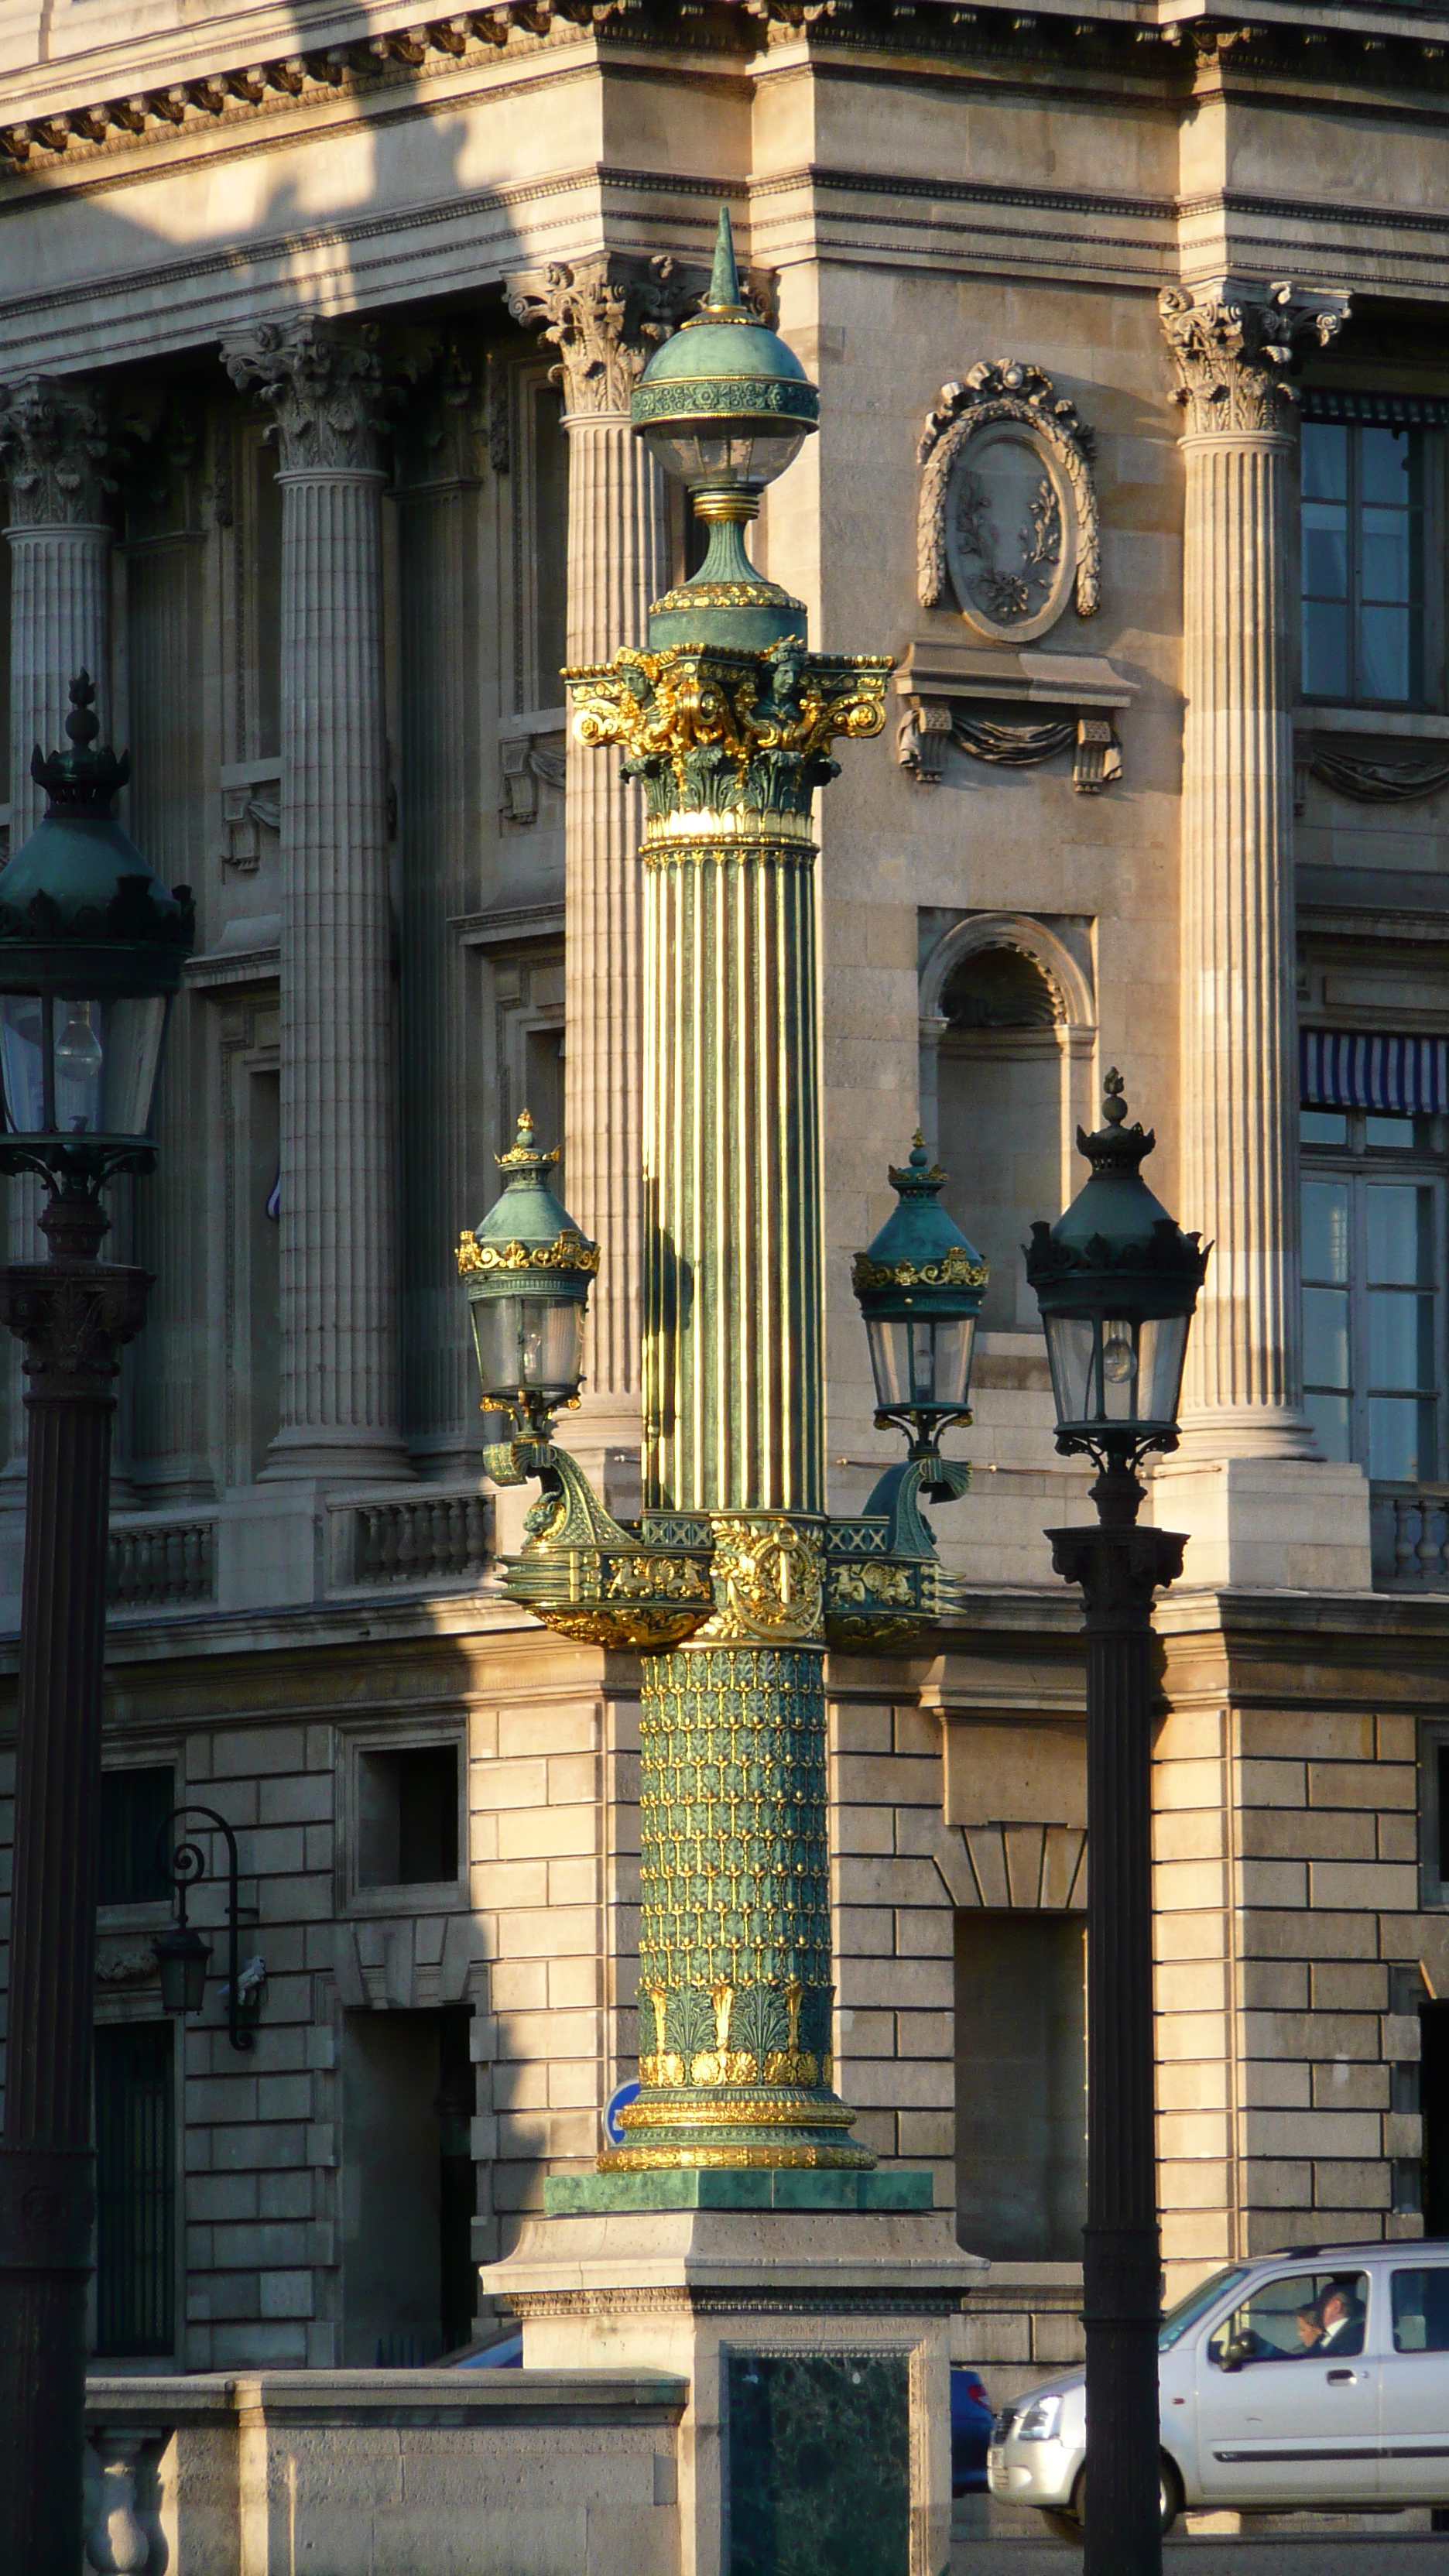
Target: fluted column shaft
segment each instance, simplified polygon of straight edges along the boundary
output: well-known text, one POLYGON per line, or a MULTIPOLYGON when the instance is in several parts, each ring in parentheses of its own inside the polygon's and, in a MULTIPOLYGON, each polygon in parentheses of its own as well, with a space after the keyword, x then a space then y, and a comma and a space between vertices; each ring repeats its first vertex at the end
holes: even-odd
MULTIPOLYGON (((632 1405, 639 1401, 643 1242, 641 1105, 643 1040, 640 872, 634 855, 637 797, 615 763, 569 759, 566 792, 566 958, 565 1161, 570 1209, 604 1254, 590 1308, 585 1383, 596 1399, 632 1405)), ((649 605, 668 585, 668 514, 663 478, 622 413, 574 410, 565 417, 569 438, 569 540, 568 653, 571 666, 600 662, 620 644, 643 644, 649 605)))
POLYGON ((683 840, 647 848, 645 1164, 650 1252, 645 1327, 645 1499, 651 1509, 824 1512, 820 1154, 816 1052, 815 851, 807 838, 786 839, 786 818, 772 816, 758 832, 704 846, 683 840))
POLYGON ((280 1294, 282 1341, 280 1426, 268 1470, 290 1474, 388 1472, 403 1461, 397 1430, 397 1320, 393 1023, 381 613, 381 471, 283 473, 282 616, 282 893, 280 1151, 281 1185, 280 1294))
POLYGON ((1187 412, 1184 635, 1185 714, 1181 870, 1181 1199, 1186 1219, 1216 1246, 1189 1344, 1183 1406, 1184 1450, 1219 1455, 1314 1456, 1303 1412, 1297 1178, 1289 622, 1287 394, 1281 376, 1295 333, 1336 328, 1336 313, 1290 302, 1288 290, 1220 288, 1193 304, 1174 288, 1160 302, 1187 412))
POLYGON ((1216 1247, 1189 1344, 1184 1419, 1227 1432, 1235 1449, 1304 1448, 1298 1240, 1292 1210, 1297 1174, 1293 1040, 1292 732, 1287 683, 1285 496, 1289 441, 1278 433, 1241 433, 1186 441, 1185 720, 1181 914, 1183 1111, 1181 1201, 1216 1247))
MULTIPOLYGON (((434 1472, 460 1471, 479 1438, 478 1390, 457 1293, 452 1241, 466 1196, 467 1038, 464 960, 449 921, 468 909, 468 874, 479 794, 477 747, 478 675, 477 476, 460 456, 455 477, 399 490, 399 579, 403 666, 408 675, 401 716, 403 911, 400 982, 403 1416, 410 1453, 434 1472)), ((461 444, 467 423, 450 407, 442 425, 461 444)))
POLYGON ((256 387, 273 408, 283 494, 282 647, 280 1214, 281 1421, 264 1473, 269 1477, 367 1477, 403 1472, 406 1456, 398 1431, 395 1033, 392 992, 382 617, 381 472, 382 372, 372 334, 306 320, 261 328, 223 353, 235 381, 256 387))
MULTIPOLYGON (((643 1043, 641 979, 642 908, 634 850, 638 829, 637 799, 616 766, 569 758, 566 787, 566 960, 565 1167, 569 1208, 603 1253, 586 1329, 584 1412, 631 1431, 639 1409, 644 1217, 640 1182, 643 1043)), ((511 312, 559 352, 553 374, 563 391, 569 450, 567 650, 570 668, 600 664, 619 647, 644 644, 649 606, 669 585, 669 520, 664 479, 629 427, 629 398, 654 344, 668 335, 693 300, 673 266, 612 255, 580 264, 554 263, 538 283, 517 280, 510 293, 511 312)))

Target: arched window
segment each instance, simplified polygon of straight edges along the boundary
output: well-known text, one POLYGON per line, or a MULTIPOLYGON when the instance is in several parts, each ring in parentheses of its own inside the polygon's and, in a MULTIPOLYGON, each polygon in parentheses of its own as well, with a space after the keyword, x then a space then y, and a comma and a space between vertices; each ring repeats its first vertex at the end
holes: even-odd
POLYGON ((1089 1110, 1094 1015, 1086 975, 1059 940, 1041 924, 1000 915, 976 915, 952 926, 922 973, 922 1124, 950 1178, 944 1196, 951 1213, 986 1258, 991 1275, 981 1319, 984 1330, 1039 1330, 1038 1307, 1025 1279, 1022 1250, 1035 1217, 1055 1218, 1076 1185, 1070 1168, 1075 1125, 1089 1110))

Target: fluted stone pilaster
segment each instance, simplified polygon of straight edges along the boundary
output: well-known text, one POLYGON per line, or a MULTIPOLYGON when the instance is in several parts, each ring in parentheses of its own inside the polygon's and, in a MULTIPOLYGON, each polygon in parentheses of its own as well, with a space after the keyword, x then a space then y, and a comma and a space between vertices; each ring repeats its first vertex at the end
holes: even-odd
MULTIPOLYGON (((10 851, 26 841, 45 811, 45 795, 29 775, 33 747, 63 743, 70 681, 83 668, 92 676, 102 740, 110 738, 110 591, 111 529, 106 515, 109 451, 105 410, 98 394, 85 380, 31 377, 0 392, 0 444, 10 491, 10 519, 6 534, 11 553, 10 666, 10 851)), ((34 1260, 43 1249, 36 1228, 45 1193, 37 1180, 16 1175, 5 1184, 7 1259, 34 1260)), ((23 1382, 13 1344, 5 1352, 8 1473, 23 1479, 28 1431, 23 1382)))
MULTIPOLYGON (((643 1258, 641 898, 635 848, 638 830, 637 800, 615 764, 569 757, 566 793, 566 962, 565 1163, 570 1210, 604 1254, 589 1309, 585 1405, 631 1418, 639 1409, 643 1258)), ((569 443, 568 656, 571 667, 601 662, 621 645, 643 644, 649 606, 669 581, 668 505, 663 476, 629 429, 628 398, 654 344, 667 335, 688 304, 672 277, 611 259, 550 268, 542 288, 514 290, 513 311, 557 348, 569 443)))
POLYGON ((382 639, 381 366, 369 334, 307 321, 262 328, 223 353, 235 382, 255 387, 273 410, 283 493, 282 583, 280 1425, 265 1472, 269 1477, 355 1477, 399 1473, 406 1460, 398 1429, 395 1077, 382 639))
POLYGON ((477 640, 480 634, 477 559, 477 463, 472 425, 462 406, 443 416, 444 439, 425 481, 399 488, 399 577, 402 663, 408 677, 401 710, 402 931, 400 973, 403 1421, 411 1456, 434 1473, 459 1471, 479 1449, 478 1391, 452 1249, 458 1214, 469 1198, 466 1146, 472 1051, 466 1024, 465 960, 449 923, 468 909, 473 820, 479 808, 477 640))
MULTIPOLYGON (((207 1230, 197 1222, 196 1167, 205 1092, 205 1004, 184 985, 173 1006, 155 1112, 157 1167, 131 1194, 135 1257, 154 1277, 146 1325, 131 1370, 131 1471, 148 1503, 208 1497, 214 1488, 208 1451, 207 1230)), ((193 880, 205 831, 201 714, 203 542, 200 529, 185 527, 127 551, 129 720, 124 733, 132 755, 130 825, 139 846, 166 885, 193 880)))
POLYGON ((1181 919, 1182 1211, 1215 1247, 1189 1343, 1183 1408, 1184 1450, 1216 1455, 1301 1457, 1316 1454, 1302 1408, 1296 1120, 1292 791, 1287 490, 1292 418, 1283 375, 1294 335, 1312 327, 1324 338, 1338 325, 1335 309, 1289 300, 1289 290, 1220 288, 1193 304, 1173 288, 1160 301, 1187 411, 1184 640, 1185 701, 1181 919))

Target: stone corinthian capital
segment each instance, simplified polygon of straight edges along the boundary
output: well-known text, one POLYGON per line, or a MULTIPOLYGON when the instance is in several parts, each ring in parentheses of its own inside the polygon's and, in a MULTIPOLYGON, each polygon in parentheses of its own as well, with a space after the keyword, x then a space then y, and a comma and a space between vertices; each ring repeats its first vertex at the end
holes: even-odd
POLYGON ((112 455, 106 413, 98 392, 83 379, 58 379, 32 376, 0 389, 0 448, 11 490, 11 527, 85 526, 103 523, 106 497, 116 486, 107 469, 112 455))
POLYGON ((281 472, 377 471, 381 464, 381 440, 387 425, 387 392, 375 325, 340 325, 304 315, 281 324, 265 323, 223 344, 222 360, 237 387, 255 392, 274 414, 267 434, 277 442, 281 472))
POLYGON ((676 263, 666 257, 644 262, 614 254, 581 263, 551 262, 542 281, 519 279, 509 285, 509 310, 524 328, 538 329, 559 354, 550 376, 563 389, 568 414, 627 414, 631 394, 655 346, 668 337, 698 300, 676 263))
POLYGON ((1179 376, 1178 398, 1187 408, 1190 436, 1277 431, 1293 394, 1287 377, 1296 347, 1309 340, 1326 347, 1340 329, 1348 311, 1348 296, 1301 292, 1285 281, 1261 285, 1229 279, 1199 289, 1195 298, 1175 286, 1165 288, 1158 299, 1162 324, 1179 376))

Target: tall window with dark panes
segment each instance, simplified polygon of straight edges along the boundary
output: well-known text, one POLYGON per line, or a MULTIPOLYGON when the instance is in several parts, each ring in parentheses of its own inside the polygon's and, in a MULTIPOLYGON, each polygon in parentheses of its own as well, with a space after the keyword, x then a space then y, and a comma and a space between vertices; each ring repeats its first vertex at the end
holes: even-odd
MULTIPOLYGON (((169 2357, 175 2351, 176 2179, 174 2032, 171 2021, 103 2021, 95 2031, 94 2099, 97 2166, 96 2277, 96 2352, 101 2357, 135 2359, 169 2357)), ((104 1772, 101 1787, 98 1891, 101 1908, 163 1905, 171 1898, 168 1827, 175 1801, 175 1774, 170 1764, 128 1767, 104 1772)))
POLYGON ((1359 1461, 1374 1481, 1419 1484, 1437 1479, 1444 1459, 1446 1179, 1449 1175, 1449 1123, 1443 1115, 1309 1104, 1302 1111, 1302 1243, 1305 1400, 1320 1445, 1328 1459, 1359 1461))
POLYGON ((1426 681, 1425 593, 1426 585, 1425 432, 1416 426, 1305 418, 1301 434, 1302 695, 1310 701, 1368 706, 1410 707, 1424 704, 1426 681))

